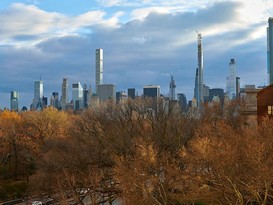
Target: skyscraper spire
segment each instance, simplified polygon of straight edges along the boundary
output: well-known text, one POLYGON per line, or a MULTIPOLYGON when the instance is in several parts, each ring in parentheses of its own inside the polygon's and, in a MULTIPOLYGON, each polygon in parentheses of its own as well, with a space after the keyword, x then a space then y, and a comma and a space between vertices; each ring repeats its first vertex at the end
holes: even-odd
POLYGON ((200 33, 199 32, 198 35, 198 39, 197 37, 198 43, 198 84, 197 101, 197 105, 199 108, 204 101, 203 88, 203 56, 202 37, 200 33))

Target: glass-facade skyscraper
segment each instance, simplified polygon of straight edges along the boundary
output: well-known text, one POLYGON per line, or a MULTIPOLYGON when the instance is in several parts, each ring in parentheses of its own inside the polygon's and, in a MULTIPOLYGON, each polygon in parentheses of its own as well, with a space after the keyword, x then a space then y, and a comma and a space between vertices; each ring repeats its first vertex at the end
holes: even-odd
POLYGON ((74 110, 78 110, 83 108, 83 89, 79 81, 78 83, 74 84, 72 84, 72 97, 74 110))
POLYGON ((10 102, 10 110, 13 111, 17 111, 19 110, 19 106, 18 102, 19 98, 19 93, 16 91, 11 91, 10 102))
POLYGON ((37 105, 40 109, 43 107, 43 81, 41 80, 37 81, 35 81, 34 84, 34 97, 33 102, 31 107, 33 108, 31 109, 37 109, 37 105))

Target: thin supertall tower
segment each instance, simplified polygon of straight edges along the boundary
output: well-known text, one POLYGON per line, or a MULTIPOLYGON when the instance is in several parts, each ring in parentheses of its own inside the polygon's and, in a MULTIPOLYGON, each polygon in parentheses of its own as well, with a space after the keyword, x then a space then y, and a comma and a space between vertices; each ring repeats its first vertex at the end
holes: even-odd
POLYGON ((173 76, 171 75, 170 87, 169 94, 169 99, 171 100, 175 100, 175 90, 176 86, 173 76))
POLYGON ((96 92, 98 95, 98 86, 99 84, 103 84, 103 49, 96 49, 96 92))
POLYGON ((268 21, 267 34, 267 65, 268 81, 269 85, 273 83, 273 17, 269 17, 268 21))
POLYGON ((62 109, 66 109, 66 107, 68 103, 68 91, 69 87, 68 82, 68 78, 63 78, 62 89, 62 98, 61 103, 62 109))
POLYGON ((198 67, 198 81, 197 98, 197 105, 199 108, 204 101, 203 88, 203 56, 202 37, 200 33, 199 32, 198 35, 198 67))

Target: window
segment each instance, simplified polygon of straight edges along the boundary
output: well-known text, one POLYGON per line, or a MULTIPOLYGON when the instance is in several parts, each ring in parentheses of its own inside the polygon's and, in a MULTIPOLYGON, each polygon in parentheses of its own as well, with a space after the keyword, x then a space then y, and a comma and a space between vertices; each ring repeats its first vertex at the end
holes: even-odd
POLYGON ((273 106, 268 106, 268 115, 273 115, 273 106))

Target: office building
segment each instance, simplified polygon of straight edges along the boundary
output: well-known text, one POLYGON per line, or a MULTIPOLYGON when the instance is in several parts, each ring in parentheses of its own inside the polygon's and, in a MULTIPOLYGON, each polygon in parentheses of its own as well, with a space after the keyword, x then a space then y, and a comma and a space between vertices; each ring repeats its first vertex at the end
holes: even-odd
POLYGON ((203 85, 203 98, 204 102, 208 102, 209 100, 209 89, 210 89, 208 85, 207 87, 204 83, 203 85))
POLYGON ((78 83, 72 84, 72 94, 73 108, 74 110, 78 110, 83 108, 83 89, 79 81, 78 83))
POLYGON ((173 77, 171 74, 171 79, 169 89, 169 100, 175 100, 175 91, 176 85, 173 77))
POLYGON ((89 100, 89 93, 88 95, 89 91, 87 88, 87 86, 88 85, 84 84, 83 93, 83 108, 86 108, 84 109, 88 108, 89 100))
POLYGON ((95 73, 96 79, 96 93, 98 93, 98 86, 99 84, 103 84, 103 49, 96 49, 96 60, 95 58, 96 64, 96 75, 95 73))
POLYGON ((158 85, 147 85, 149 86, 144 86, 143 91, 143 97, 146 98, 159 98, 160 96, 160 86, 158 85))
POLYGON ((118 91, 120 92, 116 92, 116 102, 117 104, 123 102, 127 101, 128 98, 125 91, 118 91))
POLYGON ((33 102, 31 106, 31 110, 32 109, 36 110, 38 107, 38 111, 39 110, 43 108, 43 81, 40 79, 39 81, 35 81, 34 84, 34 97, 33 102))
POLYGON ((268 79, 269 85, 273 83, 273 17, 271 17, 268 19, 267 36, 267 67, 268 79))
POLYGON ((98 87, 98 95, 100 103, 105 102, 109 100, 112 100, 115 104, 116 100, 116 85, 112 84, 99 84, 98 87))
POLYGON ((209 102, 213 102, 213 99, 216 99, 216 96, 220 101, 221 104, 223 107, 225 95, 224 93, 224 90, 220 88, 212 88, 214 89, 209 89, 209 102))
POLYGON ((135 99, 136 95, 135 88, 128 88, 128 98, 135 99))
POLYGON ((239 99, 240 97, 240 77, 236 77, 236 99, 239 99))
POLYGON ((59 93, 57 92, 53 92, 51 96, 50 103, 51 106, 57 109, 61 108, 60 107, 59 97, 59 93))
POLYGON ((203 88, 203 57, 203 53, 202 38, 201 34, 198 34, 198 80, 197 99, 196 97, 197 102, 197 106, 200 107, 204 101, 203 88))
POLYGON ((68 103, 68 93, 69 89, 68 78, 63 78, 62 89, 61 105, 62 109, 65 110, 68 103))
POLYGON ((19 98, 19 93, 16 91, 11 91, 10 100, 10 110, 13 111, 18 111, 19 109, 19 102, 18 104, 19 98))
POLYGON ((185 113, 187 112, 187 101, 186 97, 184 93, 178 93, 177 95, 177 99, 181 108, 182 112, 185 113))
POLYGON ((231 100, 236 98, 236 64, 234 59, 231 59, 229 65, 229 70, 228 75, 226 79, 226 93, 231 100))

